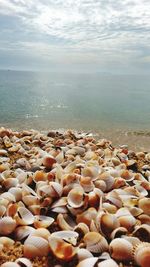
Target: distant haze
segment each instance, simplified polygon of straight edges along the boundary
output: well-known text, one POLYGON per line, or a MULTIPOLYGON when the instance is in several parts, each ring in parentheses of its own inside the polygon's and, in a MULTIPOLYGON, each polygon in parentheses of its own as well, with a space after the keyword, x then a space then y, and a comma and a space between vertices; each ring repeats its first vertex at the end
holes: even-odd
POLYGON ((99 72, 124 73, 133 74, 137 73, 148 74, 150 69, 150 0, 0 0, 0 69, 7 69, 32 70, 57 71, 99 72))

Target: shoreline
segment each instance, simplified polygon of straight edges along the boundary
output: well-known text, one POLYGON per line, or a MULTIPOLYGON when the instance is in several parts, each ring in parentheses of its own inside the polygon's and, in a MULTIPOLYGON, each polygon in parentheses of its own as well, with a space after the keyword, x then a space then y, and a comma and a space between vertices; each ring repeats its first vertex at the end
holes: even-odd
MULTIPOLYGON (((14 131, 33 130, 38 131, 45 134, 49 131, 53 131, 63 133, 67 131, 68 129, 75 133, 80 132, 85 133, 89 133, 96 139, 101 139, 105 138, 111 141, 115 147, 116 146, 127 145, 129 148, 134 150, 135 151, 145 151, 150 152, 150 130, 148 130, 144 129, 144 130, 140 129, 140 130, 136 129, 118 128, 119 129, 114 128, 102 127, 102 129, 94 129, 96 130, 89 129, 83 128, 85 127, 79 128, 80 127, 74 128, 62 128, 52 127, 54 128, 48 127, 34 127, 32 128, 29 124, 28 128, 25 124, 25 127, 18 127, 18 123, 16 126, 14 123, 14 127, 10 127, 9 128, 10 124, 6 124, 5 126, 4 124, 4 128, 12 129, 14 131)), ((3 127, 2 123, 1 125, 0 123, 0 128, 3 127)))

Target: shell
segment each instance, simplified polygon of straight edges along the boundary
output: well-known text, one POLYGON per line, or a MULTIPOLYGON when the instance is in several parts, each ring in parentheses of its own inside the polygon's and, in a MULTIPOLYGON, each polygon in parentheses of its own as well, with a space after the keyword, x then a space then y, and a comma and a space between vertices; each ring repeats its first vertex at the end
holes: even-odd
POLYGON ((51 237, 55 237, 59 239, 63 240, 75 246, 77 244, 77 240, 79 235, 77 232, 73 231, 65 230, 67 231, 63 230, 65 231, 58 231, 54 233, 51 234, 51 237))
POLYGON ((80 180, 80 184, 83 188, 85 192, 89 192, 93 190, 94 188, 94 184, 91 179, 91 177, 85 177, 81 176, 80 180))
POLYGON ((55 256, 56 257, 59 259, 66 261, 71 260, 73 258, 77 251, 77 249, 72 246, 72 245, 57 237, 51 235, 49 238, 49 245, 52 252, 55 256))
POLYGON ((21 240, 28 237, 29 235, 35 231, 35 229, 33 227, 29 226, 20 226, 16 228, 14 232, 15 238, 20 241, 21 240))
POLYGON ((15 243, 13 239, 6 237, 0 237, 0 245, 1 243, 4 247, 8 247, 8 248, 14 244, 15 243))
POLYGON ((122 236, 123 235, 127 234, 127 232, 128 232, 126 228, 122 227, 117 227, 119 228, 114 229, 111 234, 110 236, 112 240, 116 238, 118 238, 122 236))
POLYGON ((56 162, 56 159, 53 157, 49 155, 46 155, 43 159, 43 163, 42 161, 43 164, 47 169, 52 168, 53 164, 57 163, 56 162))
POLYGON ((93 257, 93 254, 89 251, 87 249, 81 248, 79 250, 78 248, 77 255, 79 262, 85 259, 93 257))
POLYGON ((140 198, 138 205, 140 209, 142 209, 144 213, 150 216, 150 198, 142 198, 141 200, 140 198))
POLYGON ((141 266, 142 267, 149 267, 150 261, 150 243, 143 242, 141 243, 133 249, 133 257, 136 264, 141 266))
POLYGON ((44 239, 48 241, 48 239, 50 235, 50 233, 47 229, 43 228, 39 228, 35 230, 30 234, 30 237, 34 236, 43 238, 44 239))
POLYGON ((139 238, 141 241, 146 242, 150 242, 150 225, 144 224, 141 225, 136 227, 133 233, 134 236, 139 238))
POLYGON ((86 245, 86 247, 90 252, 97 253, 101 253, 108 250, 108 244, 106 239, 100 234, 96 232, 88 232, 84 237, 83 239, 86 245))
POLYGON ((133 247, 131 243, 126 240, 122 238, 114 238, 116 239, 112 240, 109 246, 109 250, 112 258, 116 260, 123 261, 128 261, 132 259, 132 249, 133 247))
POLYGON ((82 222, 86 224, 90 227, 91 221, 96 219, 97 215, 97 210, 94 208, 92 207, 88 209, 80 214, 77 215, 77 220, 76 218, 77 223, 78 223, 82 222))
POLYGON ((24 244, 24 256, 28 258, 32 258, 30 259, 37 257, 47 256, 49 252, 49 247, 48 240, 47 242, 44 238, 35 236, 31 235, 33 236, 29 236, 26 240, 24 244))
POLYGON ((32 267, 33 266, 30 260, 26 258, 18 258, 15 262, 21 267, 21 266, 26 267, 32 267))
POLYGON ((21 200, 22 198, 22 189, 18 187, 11 187, 8 192, 9 192, 13 195, 14 195, 15 198, 17 202, 21 200))
POLYGON ((35 228, 42 228, 40 227, 48 228, 54 221, 55 220, 51 217, 39 215, 34 216, 35 220, 34 218, 34 224, 35 228))
POLYGON ((96 219, 96 223, 97 227, 103 235, 108 237, 110 236, 112 231, 120 226, 120 224, 118 220, 114 214, 107 214, 102 212, 102 213, 99 214, 96 219))
POLYGON ((34 220, 34 216, 32 214, 27 208, 21 207, 19 208, 18 209, 17 214, 15 216, 16 222, 20 225, 28 225, 33 224, 34 220))
POLYGON ((109 172, 103 172, 103 173, 99 175, 99 179, 104 181, 106 185, 106 191, 105 189, 106 192, 110 191, 113 187, 114 183, 114 177, 112 176, 111 175, 109 172))
POLYGON ((85 166, 85 168, 83 168, 81 174, 83 175, 81 176, 87 177, 91 177, 93 181, 94 180, 98 177, 100 171, 100 167, 98 166, 92 165, 94 166, 90 165, 92 166, 85 166))
POLYGON ((0 235, 8 235, 10 234, 15 230, 16 226, 16 221, 11 218, 12 217, 7 216, 0 219, 0 235))
POLYGON ((65 219, 64 215, 60 213, 59 213, 57 217, 57 223, 62 230, 73 230, 73 227, 70 225, 69 224, 65 219))
POLYGON ((83 206, 84 202, 84 192, 82 188, 83 187, 76 186, 78 187, 76 187, 69 192, 67 199, 69 205, 73 208, 81 208, 79 207, 83 206))

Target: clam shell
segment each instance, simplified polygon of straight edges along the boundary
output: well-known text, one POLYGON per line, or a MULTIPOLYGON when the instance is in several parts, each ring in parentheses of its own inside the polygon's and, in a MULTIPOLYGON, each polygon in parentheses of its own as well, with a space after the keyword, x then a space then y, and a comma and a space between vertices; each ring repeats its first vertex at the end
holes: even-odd
POLYGON ((80 186, 76 187, 69 192, 67 199, 68 204, 73 208, 80 208, 84 203, 84 192, 82 188, 83 187, 78 187, 80 186))
POLYGON ((82 222, 86 224, 90 227, 91 221, 91 220, 95 220, 97 216, 97 210, 94 208, 92 207, 88 209, 80 214, 77 215, 77 220, 76 218, 77 223, 78 223, 82 222))
POLYGON ((15 198, 17 202, 21 200, 22 198, 22 189, 18 187, 11 187, 8 192, 9 192, 13 195, 14 195, 15 198))
POLYGON ((106 186, 106 191, 105 189, 106 192, 110 191, 113 187, 114 183, 114 179, 113 175, 112 177, 110 173, 105 171, 104 173, 103 171, 103 173, 99 175, 99 178, 105 182, 106 186))
POLYGON ((63 214, 58 214, 57 219, 57 223, 62 230, 73 230, 73 227, 69 225, 67 221, 66 222, 65 218, 63 214))
POLYGON ((150 243, 142 242, 138 245, 138 246, 133 249, 133 257, 136 264, 142 267, 149 267, 150 261, 150 243))
POLYGON ((6 210, 6 207, 5 206, 0 204, 0 217, 1 217, 5 214, 6 210))
POLYGON ((103 236, 96 232, 88 232, 84 237, 83 239, 86 245, 86 247, 90 252, 97 253, 101 253, 108 250, 108 245, 107 241, 103 236))
POLYGON ((150 216, 150 198, 142 198, 141 200, 140 198, 138 205, 140 209, 142 209, 144 213, 150 216))
POLYGON ((114 238, 116 239, 112 240, 109 246, 109 250, 112 258, 116 260, 123 261, 128 261, 132 259, 132 249, 133 247, 131 243, 126 240, 122 238, 114 238))
POLYGON ((28 258, 32 258, 39 257, 47 256, 49 252, 49 247, 48 240, 47 242, 44 238, 35 236, 31 235, 33 236, 29 236, 26 240, 24 244, 24 256, 28 258))
POLYGON ((39 229, 35 229, 30 235, 30 237, 34 236, 43 238, 48 241, 48 239, 50 235, 50 233, 47 229, 43 228, 37 228, 39 229))
POLYGON ((12 217, 7 216, 0 219, 0 235, 8 235, 10 234, 15 230, 16 226, 16 221, 11 218, 12 217))
POLYGON ((96 224, 101 233, 105 236, 109 237, 114 229, 118 228, 120 225, 119 221, 114 214, 107 214, 102 212, 102 213, 99 214, 96 219, 96 224))
POLYGON ((34 216, 32 214, 27 208, 22 207, 21 206, 18 210, 17 214, 15 216, 16 222, 21 225, 28 225, 33 224, 34 220, 34 216))
POLYGON ((133 236, 138 237, 141 241, 146 242, 150 242, 150 225, 144 224, 141 225, 136 227, 133 233, 133 236))
POLYGON ((66 241, 71 244, 75 246, 77 244, 77 240, 79 235, 77 232, 73 231, 65 230, 67 231, 63 230, 65 231, 58 231, 54 233, 51 234, 51 237, 55 237, 63 240, 66 241))
POLYGON ((57 237, 51 235, 49 238, 49 245, 52 252, 55 256, 56 257, 59 259, 66 261, 71 260, 73 258, 77 251, 77 249, 72 246, 72 245, 57 237))
POLYGON ((28 237, 29 235, 35 231, 35 229, 33 227, 29 226, 20 226, 16 228, 14 232, 15 238, 20 241, 21 240, 28 237))
POLYGON ((126 228, 122 227, 117 227, 119 228, 114 229, 111 234, 110 236, 112 240, 116 238, 118 238, 122 236, 123 235, 127 234, 127 232, 128 232, 126 228))
POLYGON ((85 260, 85 259, 93 257, 93 254, 89 251, 87 249, 82 248, 78 249, 77 254, 77 255, 79 262, 85 260))
POLYGON ((6 237, 0 237, 0 244, 1 244, 5 247, 9 247, 13 245, 15 243, 13 239, 6 237))
POLYGON ((34 218, 34 224, 35 228, 42 228, 40 227, 48 228, 54 221, 55 220, 51 217, 39 215, 34 216, 35 220, 34 218))
POLYGON ((56 162, 56 159, 50 155, 46 155, 43 159, 43 162, 42 162, 45 167, 49 169, 50 168, 52 168, 53 164, 57 163, 56 162))

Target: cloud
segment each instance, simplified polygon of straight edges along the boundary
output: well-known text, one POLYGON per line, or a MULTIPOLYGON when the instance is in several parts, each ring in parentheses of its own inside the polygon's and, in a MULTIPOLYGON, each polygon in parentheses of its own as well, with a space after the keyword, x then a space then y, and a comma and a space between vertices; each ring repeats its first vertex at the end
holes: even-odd
POLYGON ((97 0, 53 0, 0 0, 0 16, 5 17, 5 21, 0 37, 3 41, 0 45, 0 49, 6 49, 8 44, 8 49, 13 49, 21 45, 20 49, 45 57, 49 55, 58 61, 58 56, 64 59, 68 53, 72 62, 77 61, 90 61, 85 57, 89 57, 92 62, 101 62, 105 63, 118 60, 120 63, 122 59, 128 63, 133 61, 137 58, 147 61, 148 54, 150 50, 148 43, 150 43, 150 4, 149 0, 97 0), (10 45, 8 40, 10 40, 9 31, 14 34, 10 45), (14 25, 12 29, 11 25, 10 18, 14 25), (18 22, 15 27, 15 21, 18 22), (55 52, 57 55, 53 56, 55 52))

